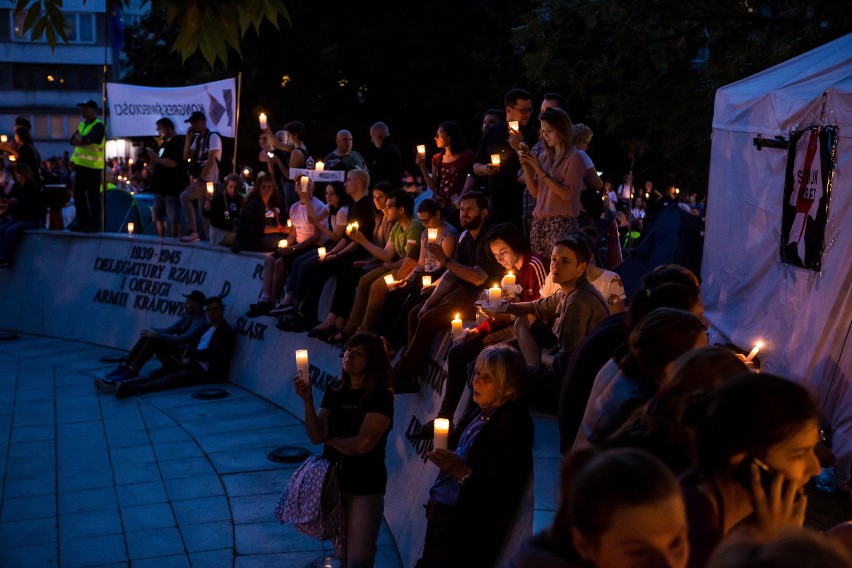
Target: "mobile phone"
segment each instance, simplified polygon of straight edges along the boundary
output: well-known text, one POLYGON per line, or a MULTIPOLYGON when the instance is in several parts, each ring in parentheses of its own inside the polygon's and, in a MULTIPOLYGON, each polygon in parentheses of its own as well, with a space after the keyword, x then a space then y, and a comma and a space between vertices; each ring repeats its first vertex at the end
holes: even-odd
POLYGON ((771 486, 774 480, 779 474, 779 472, 758 458, 754 457, 746 457, 734 470, 733 477, 751 493, 752 489, 752 477, 751 468, 752 464, 756 465, 759 472, 761 485, 768 496, 771 486))

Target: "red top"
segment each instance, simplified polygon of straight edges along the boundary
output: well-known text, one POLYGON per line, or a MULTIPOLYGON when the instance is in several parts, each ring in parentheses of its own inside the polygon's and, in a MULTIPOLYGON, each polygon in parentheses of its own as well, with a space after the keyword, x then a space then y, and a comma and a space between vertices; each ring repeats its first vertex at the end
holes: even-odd
MULTIPOLYGON (((525 302, 533 301, 539 299, 539 292, 543 284, 548 273, 544 258, 536 253, 529 252, 524 255, 521 268, 516 273, 516 284, 521 286, 520 301, 525 302)), ((512 325, 510 321, 497 320, 490 318, 476 327, 480 335, 485 335, 499 330, 512 325)))
POLYGON ((443 162, 444 152, 435 153, 432 159, 432 175, 436 180, 437 186, 433 193, 441 200, 449 202, 451 197, 460 194, 464 187, 466 176, 473 173, 473 165, 476 160, 474 153, 469 150, 464 150, 451 162, 443 162))

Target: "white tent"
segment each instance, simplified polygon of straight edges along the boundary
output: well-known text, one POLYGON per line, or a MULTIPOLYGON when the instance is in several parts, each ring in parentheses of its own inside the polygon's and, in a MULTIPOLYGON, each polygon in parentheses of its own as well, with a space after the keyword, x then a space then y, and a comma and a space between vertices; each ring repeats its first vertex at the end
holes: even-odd
POLYGON ((764 370, 800 380, 813 391, 833 429, 833 449, 839 458, 835 468, 841 479, 849 479, 852 456, 852 342, 852 134, 852 33, 814 50, 718 90, 715 102, 705 244, 702 271, 702 291, 709 321, 725 340, 748 349, 759 339, 766 343, 761 355, 764 370), (759 152, 752 141, 759 135, 764 138, 789 137, 790 131, 818 124, 822 115, 826 124, 839 126, 835 174, 826 227, 824 253, 820 273, 780 262, 781 227, 787 150, 764 148, 759 152))

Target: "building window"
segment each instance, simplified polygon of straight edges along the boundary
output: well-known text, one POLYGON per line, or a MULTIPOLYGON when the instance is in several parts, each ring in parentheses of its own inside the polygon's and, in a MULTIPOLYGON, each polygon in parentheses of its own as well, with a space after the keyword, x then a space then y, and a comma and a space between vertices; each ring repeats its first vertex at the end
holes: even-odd
MULTIPOLYGON (((63 14, 66 20, 66 34, 68 38, 68 44, 94 44, 96 39, 95 26, 95 13, 75 13, 71 12, 63 14)), ((29 42, 31 37, 31 30, 24 33, 24 23, 27 11, 16 12, 12 10, 9 12, 11 19, 12 34, 11 35, 13 41, 20 42, 29 42)), ((44 34, 34 43, 46 43, 46 38, 44 34)))

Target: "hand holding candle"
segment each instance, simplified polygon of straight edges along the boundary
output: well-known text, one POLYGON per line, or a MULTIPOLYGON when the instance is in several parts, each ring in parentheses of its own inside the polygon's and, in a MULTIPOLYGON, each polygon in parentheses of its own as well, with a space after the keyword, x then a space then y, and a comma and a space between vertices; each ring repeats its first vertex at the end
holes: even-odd
POLYGON ((214 182, 207 182, 206 185, 206 190, 208 195, 212 196, 215 190, 214 182))
POLYGON ((432 279, 431 275, 426 275, 422 276, 422 286, 423 288, 430 287, 432 284, 432 279))
POLYGON ((460 313, 456 313, 454 318, 451 322, 451 330, 454 341, 460 339, 463 335, 463 323, 460 317, 460 313))
POLYGON ((319 260, 321 261, 325 259, 326 253, 326 248, 324 247, 319 247, 317 250, 319 260))
POLYGON ((384 277, 385 284, 390 287, 394 282, 394 279, 393 274, 390 273, 386 275, 384 277))
POLYGON ((753 359, 764 345, 763 341, 757 341, 752 349, 746 358, 746 362, 751 362, 753 359))
POLYGON ((300 180, 300 185, 302 193, 303 192, 307 192, 309 188, 309 184, 310 180, 309 180, 308 176, 302 176, 300 180))
POLYGON ((259 121, 260 129, 263 130, 267 130, 268 127, 267 122, 267 115, 264 113, 260 113, 259 117, 259 121))
POLYGON ((2 135, 0 135, 0 143, 7 143, 8 141, 8 136, 4 134, 2 135))
POLYGON ((449 420, 445 418, 436 418, 434 421, 434 434, 433 447, 435 450, 440 449, 448 449, 449 420))
POLYGON ((519 131, 519 122, 517 121, 510 121, 508 124, 510 131, 514 133, 519 131))
POLYGON ((282 239, 278 241, 278 248, 281 249, 286 248, 288 245, 289 244, 287 239, 282 239))
POLYGON ((417 154, 420 155, 425 155, 426 151, 426 146, 424 145, 417 145, 417 154))
POLYGON ((502 301, 502 289, 495 282, 492 287, 488 291, 488 300, 489 304, 496 304, 502 301))
POLYGON ((437 241, 438 237, 438 229, 436 228, 428 228, 427 231, 427 243, 434 243, 437 241))
POLYGON ((491 154, 491 164, 495 166, 499 166, 501 162, 500 155, 501 154, 494 153, 496 154, 491 154))
POLYGON ((309 364, 308 353, 307 349, 300 349, 295 351, 295 355, 296 363, 297 373, 301 378, 309 380, 310 377, 309 372, 309 364))

